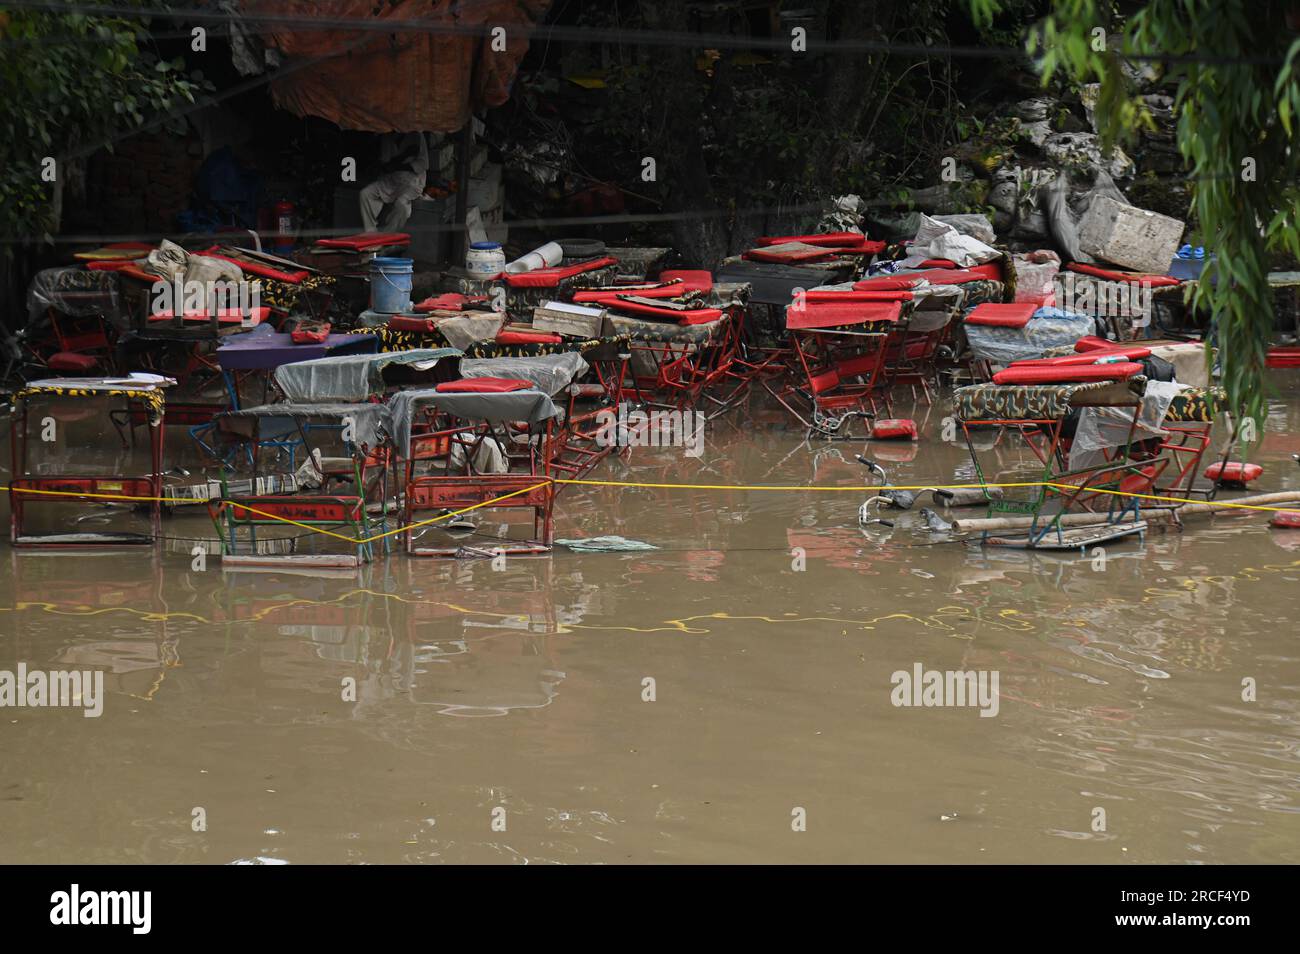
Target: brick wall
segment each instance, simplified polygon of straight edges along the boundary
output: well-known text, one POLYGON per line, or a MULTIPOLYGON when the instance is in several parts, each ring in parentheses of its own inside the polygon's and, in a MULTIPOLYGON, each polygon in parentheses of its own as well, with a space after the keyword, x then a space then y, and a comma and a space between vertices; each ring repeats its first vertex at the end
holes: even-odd
POLYGON ((202 163, 201 145, 196 135, 178 136, 163 133, 137 135, 119 143, 113 153, 101 153, 92 158, 87 170, 87 207, 108 233, 169 233, 174 231, 176 214, 188 206, 195 176, 202 163))

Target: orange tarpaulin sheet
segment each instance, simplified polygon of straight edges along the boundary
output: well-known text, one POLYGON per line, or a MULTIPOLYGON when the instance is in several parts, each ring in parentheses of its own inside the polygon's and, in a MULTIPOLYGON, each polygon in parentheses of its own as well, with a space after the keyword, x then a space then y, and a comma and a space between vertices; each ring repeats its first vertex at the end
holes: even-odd
POLYGON ((270 83, 276 105, 298 115, 322 117, 346 129, 374 132, 451 132, 462 128, 473 110, 496 107, 507 101, 518 64, 528 49, 528 29, 545 15, 552 0, 400 0, 376 4, 369 0, 261 0, 244 8, 261 16, 301 18, 305 21, 356 20, 357 28, 299 30, 270 21, 263 32, 264 41, 285 56, 282 74, 270 83), (503 27, 505 50, 493 51, 492 27, 503 27), (376 22, 392 22, 392 33, 371 28, 376 22), (477 75, 473 68, 476 50, 479 61, 477 75))

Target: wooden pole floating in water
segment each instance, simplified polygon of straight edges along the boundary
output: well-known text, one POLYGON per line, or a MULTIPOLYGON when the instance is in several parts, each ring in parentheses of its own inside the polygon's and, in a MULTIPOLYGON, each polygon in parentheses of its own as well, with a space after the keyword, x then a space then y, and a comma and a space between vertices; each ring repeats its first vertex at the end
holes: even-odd
MULTIPOLYGON (((1175 512, 1180 518, 1189 515, 1223 513, 1230 512, 1244 514, 1253 513, 1233 505, 1256 506, 1266 506, 1300 501, 1300 489, 1238 498, 1231 500, 1184 504, 1178 507, 1162 506, 1142 507, 1141 518, 1150 521, 1171 522, 1175 512)), ((961 518, 954 522, 953 529, 958 532, 976 532, 1026 529, 1033 525, 1034 517, 961 518)), ((1061 519, 1061 526, 1083 526, 1105 522, 1103 513, 1073 513, 1064 515, 1061 519)), ((1039 517, 1040 523, 1050 520, 1050 516, 1039 517)))
MULTIPOLYGON (((979 532, 1029 529, 1034 523, 1034 518, 1029 516, 1024 517, 962 518, 954 522, 953 527, 954 532, 979 532)), ((1060 525, 1064 527, 1072 527, 1104 524, 1105 520, 1105 513, 1072 513, 1061 516, 1060 525)), ((1142 519, 1150 521, 1167 521, 1172 510, 1168 508, 1142 509, 1142 519)), ((1049 515, 1044 515, 1039 518, 1040 525, 1046 524, 1053 518, 1049 515)))
MULTIPOLYGON (((1225 512, 1237 510, 1233 505, 1262 506, 1295 502, 1300 501, 1300 489, 1257 495, 1229 500, 1187 504, 1176 510, 1180 515, 1225 512)), ((1251 511, 1237 511, 1247 513, 1251 511)))

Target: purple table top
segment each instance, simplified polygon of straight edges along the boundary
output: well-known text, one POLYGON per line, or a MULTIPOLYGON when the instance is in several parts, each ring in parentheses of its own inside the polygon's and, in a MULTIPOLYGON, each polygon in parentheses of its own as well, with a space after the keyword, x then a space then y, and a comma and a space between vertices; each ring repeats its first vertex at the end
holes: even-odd
POLYGON ((216 350, 217 361, 222 370, 272 370, 286 364, 332 356, 368 353, 373 353, 377 347, 377 337, 370 334, 331 334, 321 343, 294 344, 289 333, 275 332, 270 326, 262 325, 248 332, 236 335, 216 350))

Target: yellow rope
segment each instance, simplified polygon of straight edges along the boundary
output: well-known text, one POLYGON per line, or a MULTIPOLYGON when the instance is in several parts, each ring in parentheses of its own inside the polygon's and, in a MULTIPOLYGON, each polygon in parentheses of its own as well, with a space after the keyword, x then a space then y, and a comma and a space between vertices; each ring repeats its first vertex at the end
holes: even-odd
POLYGON ((939 490, 995 488, 1016 488, 1052 486, 1043 482, 1036 482, 938 485, 934 484, 914 485, 863 485, 827 487, 800 485, 726 485, 636 482, 632 481, 610 481, 554 478, 553 483, 634 488, 755 491, 854 492, 860 493, 869 491, 892 490, 939 490))
POLYGON ((462 514, 535 490, 548 485, 549 481, 543 481, 537 484, 448 513, 403 527, 399 527, 367 538, 359 542, 364 543, 432 524, 462 514))
MULTIPOLYGON (((359 545, 426 526, 539 489, 550 484, 649 489, 722 490, 749 492, 877 492, 885 490, 939 490, 1029 488, 1042 487, 1063 492, 1073 492, 1079 489, 1077 485, 1038 481, 977 484, 871 485, 833 487, 798 485, 729 485, 549 478, 536 484, 439 516, 363 538, 355 538, 235 502, 227 503, 263 517, 359 545)), ((195 503, 192 498, 157 497, 46 490, 0 486, 15 493, 157 503, 195 503)), ((1083 492, 1178 504, 1193 504, 1211 502, 1185 498, 1088 487, 1083 492)), ((1266 512, 1284 512, 1297 508, 1233 503, 1229 501, 1211 501, 1217 507, 1266 512)))

